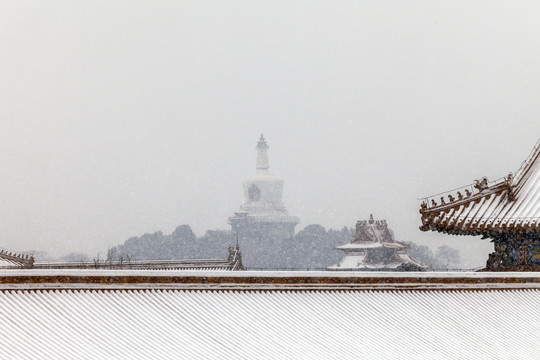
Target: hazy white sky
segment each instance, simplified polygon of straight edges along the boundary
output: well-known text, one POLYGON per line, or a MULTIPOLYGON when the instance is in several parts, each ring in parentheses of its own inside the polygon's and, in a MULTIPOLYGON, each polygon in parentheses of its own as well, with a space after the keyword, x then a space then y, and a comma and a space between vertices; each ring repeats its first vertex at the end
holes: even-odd
POLYGON ((518 168, 540 136, 540 4, 536 1, 423 1, 227 1, 223 2, 179 1, 3 1, 0 5, 0 246, 17 250, 40 249, 59 254, 75 251, 93 253, 139 234, 160 230, 167 234, 180 224, 190 224, 198 236, 208 229, 228 229, 227 220, 243 201, 241 180, 255 172, 255 144, 261 132, 268 139, 271 172, 285 179, 285 202, 291 214, 301 218, 297 231, 312 222, 335 228, 354 225, 358 218, 386 218, 398 238, 437 246, 447 244, 471 248, 469 265, 484 264, 489 245, 477 239, 419 232, 418 198, 467 184, 483 175, 496 179, 518 168))

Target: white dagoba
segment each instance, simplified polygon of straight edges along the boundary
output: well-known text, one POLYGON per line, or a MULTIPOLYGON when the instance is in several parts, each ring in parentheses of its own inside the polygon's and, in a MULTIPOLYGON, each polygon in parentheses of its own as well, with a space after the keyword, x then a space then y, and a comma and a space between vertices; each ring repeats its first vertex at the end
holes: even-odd
POLYGON ((257 151, 256 174, 246 179, 243 183, 245 201, 229 220, 234 234, 238 237, 243 256, 243 261, 246 267, 268 267, 270 263, 278 267, 279 263, 278 259, 268 260, 268 249, 274 245, 279 246, 283 240, 292 238, 294 234, 294 228, 299 222, 298 217, 289 215, 282 201, 284 181, 278 177, 270 175, 268 156, 267 152, 269 148, 262 134, 256 146, 257 151), (261 260, 262 256, 267 259, 261 260))

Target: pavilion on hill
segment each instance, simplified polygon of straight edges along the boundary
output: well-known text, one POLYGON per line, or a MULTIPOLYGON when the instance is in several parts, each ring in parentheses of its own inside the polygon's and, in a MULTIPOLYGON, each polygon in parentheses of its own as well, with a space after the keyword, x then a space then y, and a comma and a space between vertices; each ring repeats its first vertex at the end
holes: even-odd
POLYGON ((495 251, 490 255, 486 265, 486 270, 497 271, 540 271, 540 139, 529 156, 518 171, 494 182, 489 182, 485 177, 466 187, 424 199, 420 209, 422 225, 420 229, 424 231, 431 230, 456 235, 481 235, 483 239, 489 238, 494 244, 495 251))
POLYGON ((368 221, 358 221, 356 225, 356 229, 355 233, 350 241, 344 244, 337 246, 334 248, 345 252, 345 256, 340 263, 328 267, 328 270, 367 271, 425 271, 428 266, 420 263, 411 258, 405 249, 410 248, 408 244, 396 241, 385 220, 377 220, 376 222, 371 214, 368 221))

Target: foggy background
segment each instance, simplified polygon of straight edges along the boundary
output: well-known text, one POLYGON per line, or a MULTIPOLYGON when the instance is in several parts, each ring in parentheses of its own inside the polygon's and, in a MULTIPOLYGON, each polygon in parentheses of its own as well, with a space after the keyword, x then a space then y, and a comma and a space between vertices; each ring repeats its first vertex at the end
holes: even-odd
POLYGON ((120 244, 129 237, 159 230, 169 234, 178 225, 189 224, 199 236, 209 229, 228 229, 227 218, 243 204, 242 180, 255 172, 256 141, 263 132, 269 144, 270 172, 285 179, 284 201, 290 214, 301 218, 297 231, 312 223, 338 229, 370 216, 386 219, 398 239, 437 247, 446 244, 460 248, 464 267, 483 266, 492 245, 481 239, 420 232, 419 198, 465 185, 480 177, 498 178, 518 169, 540 136, 540 24, 540 3, 532 1, 404 1, 367 2, 275 1, 269 2, 111 1, 2 1, 0 10, 0 247, 18 250, 43 250, 59 255, 74 251, 92 253, 120 244))

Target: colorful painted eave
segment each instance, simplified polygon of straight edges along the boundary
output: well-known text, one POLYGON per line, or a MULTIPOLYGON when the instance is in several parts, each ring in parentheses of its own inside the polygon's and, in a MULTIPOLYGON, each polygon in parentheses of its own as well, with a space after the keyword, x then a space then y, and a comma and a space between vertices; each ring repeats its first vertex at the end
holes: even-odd
POLYGON ((422 223, 421 230, 426 231, 430 230, 457 235, 480 235, 491 236, 495 234, 513 231, 528 232, 540 232, 540 139, 529 156, 517 172, 490 184, 485 180, 476 185, 476 189, 472 186, 464 187, 452 192, 442 194, 424 199, 420 209, 422 223))

